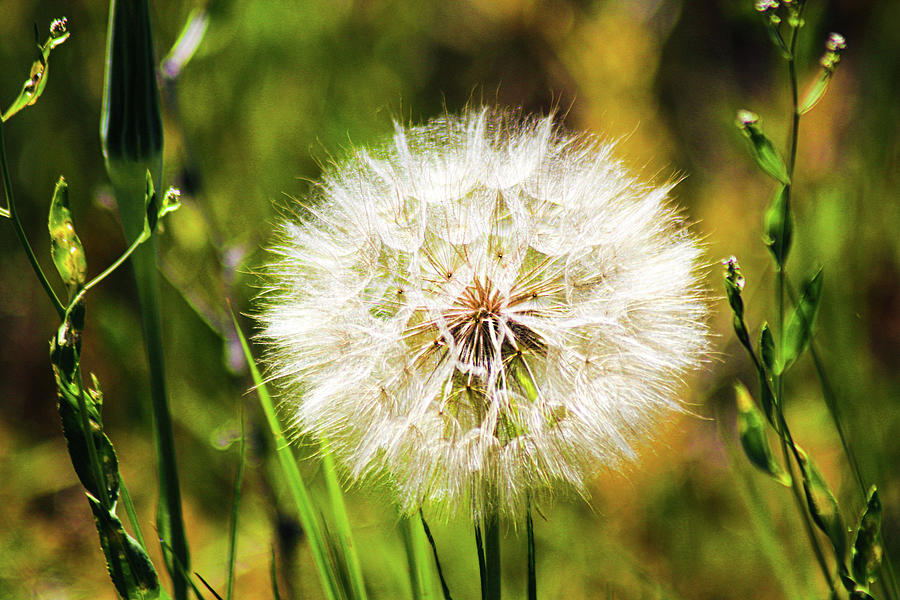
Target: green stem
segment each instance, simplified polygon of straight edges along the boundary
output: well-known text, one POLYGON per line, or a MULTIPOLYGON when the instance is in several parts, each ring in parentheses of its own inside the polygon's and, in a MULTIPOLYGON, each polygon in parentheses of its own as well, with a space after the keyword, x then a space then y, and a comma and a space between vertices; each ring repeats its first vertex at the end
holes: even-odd
POLYGON ((66 310, 53 289, 38 262, 18 216, 14 199, 5 148, 5 139, 2 121, 0 121, 0 165, 2 165, 2 175, 8 207, 8 215, 13 222, 18 237, 25 251, 31 266, 56 310, 60 320, 65 320, 66 310))
POLYGON ((485 517, 484 526, 484 553, 485 575, 486 580, 484 588, 485 600, 501 600, 501 550, 500 523, 499 516, 494 510, 485 517))
POLYGON ((133 242, 119 258, 100 274, 84 285, 74 297, 70 300, 67 308, 67 312, 79 301, 84 297, 87 292, 98 284, 125 262, 142 243, 149 239, 149 235, 142 235, 133 242))
POLYGON ((228 559, 226 591, 226 600, 232 600, 233 596, 234 571, 236 555, 238 518, 245 459, 245 434, 243 404, 241 406, 240 414, 241 432, 239 451, 238 466, 233 489, 233 496, 232 511, 229 535, 228 559))
MULTIPOLYGON (((182 515, 181 498, 172 425, 166 390, 161 321, 158 294, 157 254, 156 239, 152 238, 133 251, 132 257, 142 314, 143 329, 150 374, 150 386, 153 415, 153 423, 159 473, 159 492, 160 496, 157 513, 157 525, 161 536, 168 541, 177 563, 182 565, 184 573, 190 573, 190 559, 182 515)), ((169 569, 173 579, 175 599, 187 598, 187 578, 177 569, 169 569)))
POLYGON ((536 565, 535 552, 534 529, 532 515, 531 503, 529 499, 526 520, 528 556, 528 567, 527 594, 528 600, 537 600, 536 565))
POLYGON ((780 437, 783 456, 786 467, 791 479, 791 489, 806 532, 818 564, 828 587, 833 597, 835 590, 834 582, 808 513, 807 506, 793 469, 792 459, 799 462, 790 432, 779 403, 778 414, 781 427, 780 437), (789 445, 794 452, 793 458, 788 449, 789 445))
MULTIPOLYGON (((799 460, 784 415, 784 381, 783 372, 775 375, 775 389, 777 412, 779 422, 782 453, 791 479, 791 489, 812 548, 827 584, 833 595, 835 588, 828 566, 812 525, 804 499, 793 471, 792 458, 799 460), (788 449, 789 444, 795 455, 792 457, 788 449)), ((802 14, 802 3, 797 16, 796 24, 792 26, 789 50, 788 67, 792 101, 792 108, 788 168, 788 183, 785 187, 785 200, 780 239, 784 239, 785 230, 790 216, 790 201, 798 146, 800 114, 799 109, 798 81, 796 70, 796 50, 802 14)), ((783 353, 785 341, 785 291, 786 275, 783 261, 777 265, 776 305, 777 323, 780 341, 779 346, 783 353)))
POLYGON ((421 508, 419 510, 419 514, 423 529, 432 551, 441 587, 444 600, 452 600, 448 585, 447 585, 440 562, 435 541, 428 525, 424 518, 424 515, 421 508))

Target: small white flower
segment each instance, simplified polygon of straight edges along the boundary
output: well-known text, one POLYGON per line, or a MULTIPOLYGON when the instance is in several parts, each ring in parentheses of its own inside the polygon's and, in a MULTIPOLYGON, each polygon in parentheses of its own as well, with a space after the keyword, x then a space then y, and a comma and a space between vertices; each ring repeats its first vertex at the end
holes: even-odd
POLYGON ((666 199, 670 186, 658 188, 637 182, 611 155, 612 147, 589 137, 560 134, 549 117, 529 121, 486 109, 408 129, 397 128, 391 142, 378 150, 359 151, 327 172, 312 197, 296 211, 309 216, 283 225, 260 317, 271 377, 280 383, 298 431, 327 441, 354 480, 387 477, 403 510, 412 511, 427 502, 448 514, 460 509, 518 515, 529 498, 545 495, 559 484, 583 492, 587 475, 633 456, 661 416, 682 407, 677 398, 683 377, 700 362, 706 349, 705 302, 698 275, 700 249, 666 199))

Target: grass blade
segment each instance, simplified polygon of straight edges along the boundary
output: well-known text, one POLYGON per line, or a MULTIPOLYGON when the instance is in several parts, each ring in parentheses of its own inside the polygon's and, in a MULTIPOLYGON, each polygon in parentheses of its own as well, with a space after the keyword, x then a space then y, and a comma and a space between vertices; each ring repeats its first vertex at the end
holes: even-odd
POLYGON ((353 597, 359 600, 363 600, 367 598, 363 576, 345 505, 341 488, 339 484, 333 457, 327 445, 323 443, 322 454, 322 468, 336 526, 337 540, 347 565, 350 588, 353 592, 353 597))
POLYGON ((233 312, 229 306, 233 323, 247 361, 258 397, 274 440, 276 451, 283 475, 293 497, 301 523, 308 537, 315 564, 319 573, 326 596, 331 600, 337 600, 341 597, 336 575, 328 559, 327 546, 314 508, 305 484, 302 479, 294 456, 283 433, 275 411, 274 404, 259 370, 251 354, 249 346, 233 312))
POLYGON ((234 569, 235 565, 237 540, 237 531, 241 493, 245 460, 245 434, 243 405, 241 405, 240 417, 241 429, 239 452, 238 468, 234 485, 232 511, 229 538, 228 567, 226 577, 226 600, 232 600, 233 594, 234 569))

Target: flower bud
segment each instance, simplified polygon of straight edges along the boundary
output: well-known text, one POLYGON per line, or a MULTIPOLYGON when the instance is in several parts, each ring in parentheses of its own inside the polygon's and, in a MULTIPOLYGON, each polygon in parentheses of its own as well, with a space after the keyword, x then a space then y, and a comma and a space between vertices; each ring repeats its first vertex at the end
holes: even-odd
POLYGON ((150 170, 156 178, 160 176, 163 144, 163 132, 148 6, 147 0, 111 0, 110 7, 103 103, 101 119, 101 140, 108 174, 115 190, 124 226, 129 239, 134 239, 142 232, 145 215, 143 200, 146 170, 150 170))

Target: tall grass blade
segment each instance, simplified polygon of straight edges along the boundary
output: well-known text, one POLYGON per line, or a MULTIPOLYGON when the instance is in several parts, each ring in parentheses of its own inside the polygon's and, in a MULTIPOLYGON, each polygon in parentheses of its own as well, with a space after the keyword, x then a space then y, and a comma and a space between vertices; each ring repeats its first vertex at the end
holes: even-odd
POLYGON ((229 534, 229 541, 228 564, 226 576, 226 600, 232 600, 233 596, 234 571, 235 567, 239 510, 242 488, 243 476, 245 461, 245 451, 246 447, 243 404, 241 404, 240 415, 240 422, 241 426, 239 452, 238 467, 234 482, 231 522, 229 534))
POLYGON ((336 471, 333 457, 327 444, 323 444, 321 453, 323 474, 330 501, 337 534, 336 541, 346 562, 347 574, 354 599, 363 600, 367 599, 364 580, 343 496, 336 471))
POLYGON ((402 517, 400 521, 400 531, 407 557, 412 595, 413 600, 428 600, 431 596, 426 567, 429 559, 421 539, 408 517, 402 517))
POLYGON ((301 523, 309 540, 313 558, 320 576, 324 592, 329 600, 337 600, 341 597, 336 574, 328 559, 327 544, 305 484, 302 479, 294 456, 283 433, 275 411, 274 404, 259 370, 252 356, 249 346, 233 312, 229 306, 232 320, 251 373, 256 392, 273 438, 281 470, 293 498, 301 523))

